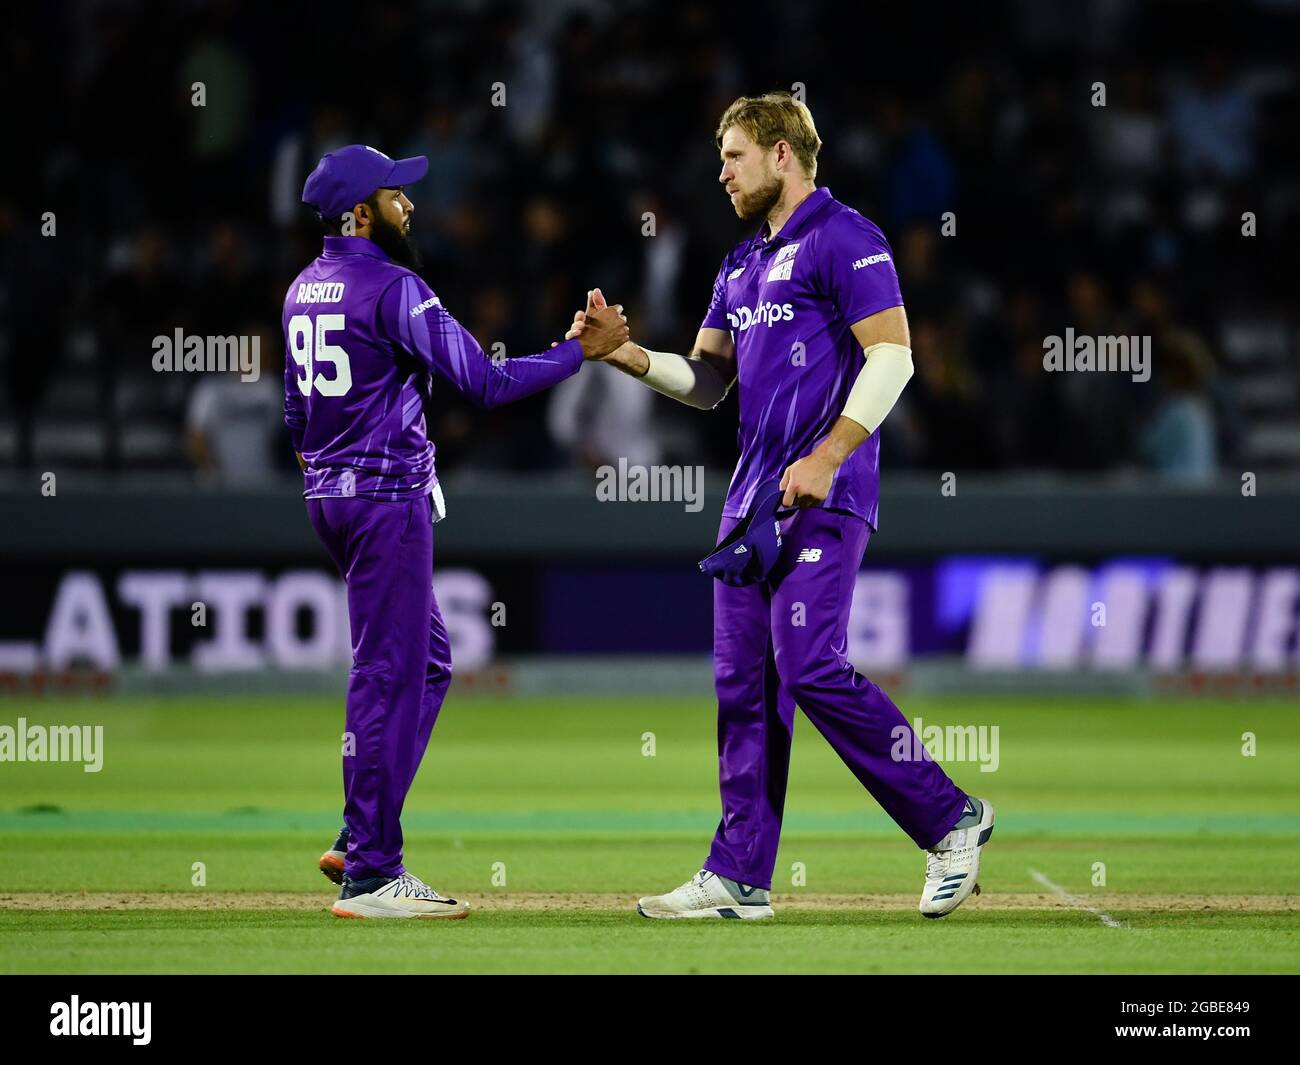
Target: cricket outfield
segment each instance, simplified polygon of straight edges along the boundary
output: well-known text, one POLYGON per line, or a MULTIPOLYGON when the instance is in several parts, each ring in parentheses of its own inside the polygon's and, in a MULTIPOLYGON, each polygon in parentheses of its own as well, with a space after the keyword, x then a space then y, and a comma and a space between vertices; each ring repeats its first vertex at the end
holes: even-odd
POLYGON ((103 725, 103 768, 89 773, 78 763, 0 762, 0 822, 6 845, 0 883, 0 971, 61 973, 276 972, 789 972, 1300 973, 1300 713, 1287 701, 1127 701, 1092 698, 898 699, 906 714, 932 724, 998 727, 997 771, 981 772, 978 760, 947 763, 959 786, 996 804, 999 820, 979 877, 984 890, 943 921, 924 920, 916 910, 925 857, 885 816, 803 718, 798 719, 772 922, 646 921, 635 913, 636 897, 673 889, 700 866, 718 817, 714 708, 708 699, 460 696, 453 687, 406 808, 407 865, 431 884, 475 905, 466 921, 338 921, 327 912, 334 890, 314 866, 339 826, 341 698, 9 699, 0 724, 103 725))

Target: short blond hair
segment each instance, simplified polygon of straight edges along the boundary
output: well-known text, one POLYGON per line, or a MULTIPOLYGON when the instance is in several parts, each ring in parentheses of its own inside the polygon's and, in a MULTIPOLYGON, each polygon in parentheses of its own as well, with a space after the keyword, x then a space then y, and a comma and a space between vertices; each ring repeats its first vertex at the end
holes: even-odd
POLYGON ((761 148, 770 150, 780 139, 788 142, 809 178, 816 178, 817 158, 821 143, 809 107, 788 92, 771 92, 760 95, 740 97, 727 107, 718 124, 714 140, 720 148, 725 131, 736 126, 761 148))

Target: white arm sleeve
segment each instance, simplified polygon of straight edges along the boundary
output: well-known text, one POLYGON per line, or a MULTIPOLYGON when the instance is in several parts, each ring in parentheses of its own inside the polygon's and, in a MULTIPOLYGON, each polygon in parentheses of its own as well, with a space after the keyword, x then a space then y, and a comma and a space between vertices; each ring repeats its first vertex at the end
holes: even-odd
POLYGON ((866 361, 852 389, 841 414, 862 425, 870 434, 877 429, 896 402, 914 370, 910 347, 887 342, 875 344, 864 350, 866 361))
POLYGON ((700 359, 686 358, 673 353, 652 351, 643 347, 650 366, 640 380, 651 388, 693 407, 706 410, 716 407, 730 390, 731 382, 726 382, 714 367, 700 359))

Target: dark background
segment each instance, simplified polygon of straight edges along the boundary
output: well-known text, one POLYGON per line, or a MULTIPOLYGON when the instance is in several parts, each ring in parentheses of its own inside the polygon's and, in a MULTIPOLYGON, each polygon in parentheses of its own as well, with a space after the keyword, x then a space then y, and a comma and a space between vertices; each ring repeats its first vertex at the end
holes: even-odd
MULTIPOLYGON (((1241 469, 1294 469, 1300 456, 1300 338, 1292 251, 1300 224, 1300 5, 1293 1, 1102 3, 1032 0, 1017 4, 389 3, 59 3, 10 7, 1 41, 8 151, 0 191, 0 470, 203 471, 211 478, 271 476, 294 468, 267 393, 246 414, 267 433, 265 465, 224 471, 197 436, 192 375, 157 375, 149 368, 155 334, 261 334, 265 378, 279 383, 279 307, 287 283, 319 249, 319 231, 298 200, 303 180, 323 151, 358 140, 396 155, 429 154, 431 175, 410 191, 428 282, 483 345, 526 355, 559 337, 592 283, 629 308, 634 338, 683 352, 692 343, 721 256, 747 234, 718 188, 714 124, 735 96, 802 84, 824 142, 817 181, 882 226, 894 249, 912 329, 917 373, 882 435, 886 468, 1146 472, 1177 482, 1239 477, 1241 469), (1156 372, 1146 385, 1119 375, 1044 374, 1042 338, 1071 326, 1080 334, 1151 335, 1156 372), (643 211, 681 248, 667 272, 649 280, 652 239, 641 236, 643 211), (941 215, 956 212, 957 236, 940 236, 941 215), (191 107, 192 82, 205 82, 207 106, 191 107), (1255 212, 1258 236, 1242 236, 1242 212, 1255 212), (40 235, 44 211, 56 213, 57 236, 40 235), (506 85, 506 107, 490 106, 494 82, 506 85), (1105 82, 1107 106, 1091 106, 1096 81, 1105 82)), ((543 396, 486 415, 451 401, 429 412, 441 472, 577 467, 614 458, 594 444, 556 438, 543 396)), ((666 459, 728 469, 734 461, 735 399, 706 419, 657 397, 645 417, 666 459)))

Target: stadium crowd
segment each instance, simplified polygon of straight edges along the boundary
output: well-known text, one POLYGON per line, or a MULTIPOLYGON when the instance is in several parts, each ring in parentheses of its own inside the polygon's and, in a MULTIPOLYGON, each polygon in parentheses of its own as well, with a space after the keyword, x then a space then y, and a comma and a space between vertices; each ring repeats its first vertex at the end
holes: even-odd
MULTIPOLYGON (((41 107, 11 108, 9 137, 27 164, 12 159, 0 197, 0 468, 192 469, 221 480, 250 480, 295 468, 280 420, 283 354, 278 318, 286 284, 319 249, 320 229, 299 201, 303 180, 321 153, 353 141, 431 159, 430 177, 410 191, 426 280, 487 350, 526 355, 559 338, 592 284, 628 308, 634 339, 684 352, 703 315, 718 262, 754 228, 738 223, 718 185, 714 123, 735 96, 775 88, 802 90, 824 140, 817 181, 882 226, 893 247, 911 325, 916 375, 882 431, 885 468, 1150 472, 1192 483, 1226 470, 1295 466, 1300 459, 1300 326, 1286 248, 1300 232, 1300 5, 1291 0, 1074 4, 1068 0, 949 6, 756 3, 737 10, 704 3, 391 3, 297 6, 227 1, 170 6, 118 1, 19 8, 2 45, 11 98, 39 98, 41 107), (1080 335, 1150 336, 1153 376, 1044 372, 1044 339, 1070 328, 1080 335), (257 337, 262 375, 155 373, 153 337, 186 334, 257 337)), ((606 367, 592 367, 546 396, 480 413, 443 388, 428 413, 440 470, 538 470, 611 461, 700 463, 726 470, 735 459, 735 395, 708 418, 677 407, 606 367)))

